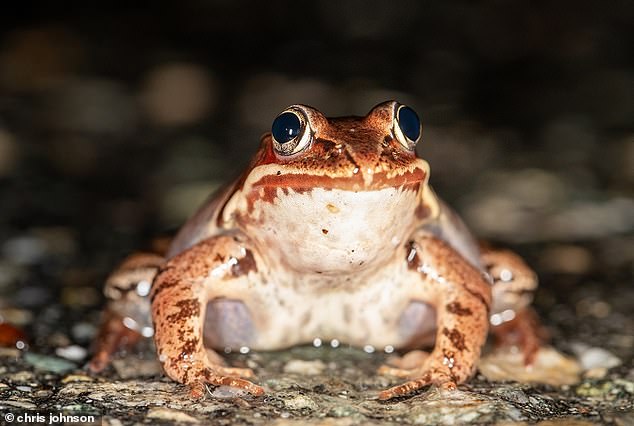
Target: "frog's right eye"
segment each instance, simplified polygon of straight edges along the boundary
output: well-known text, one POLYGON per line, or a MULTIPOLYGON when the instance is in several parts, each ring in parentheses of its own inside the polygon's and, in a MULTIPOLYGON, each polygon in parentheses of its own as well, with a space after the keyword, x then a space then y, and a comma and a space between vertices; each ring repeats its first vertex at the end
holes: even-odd
POLYGON ((273 144, 276 152, 282 155, 290 155, 295 154, 307 147, 311 139, 311 133, 307 118, 300 110, 290 108, 276 117, 272 125, 272 134, 273 144))

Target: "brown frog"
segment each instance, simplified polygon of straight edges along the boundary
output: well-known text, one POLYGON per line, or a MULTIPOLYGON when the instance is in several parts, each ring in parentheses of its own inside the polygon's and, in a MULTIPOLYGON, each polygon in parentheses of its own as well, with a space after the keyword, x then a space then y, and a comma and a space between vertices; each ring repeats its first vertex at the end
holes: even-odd
POLYGON ((129 257, 108 279, 105 292, 111 300, 91 369, 96 372, 104 368, 118 345, 154 334, 158 355, 168 376, 189 386, 192 397, 203 397, 207 384, 236 387, 258 396, 265 390, 247 380, 255 375, 250 369, 228 367, 215 350, 274 350, 317 341, 334 341, 363 347, 409 349, 435 345, 429 356, 395 367, 384 366, 378 372, 408 379, 404 384, 382 391, 378 398, 389 399, 432 384, 451 390, 473 374, 490 326, 506 343, 520 343, 529 363, 539 346, 537 328, 528 307, 537 284, 535 275, 516 254, 480 247, 459 217, 429 187, 429 163, 416 155, 415 148, 421 138, 422 126, 416 113, 409 107, 390 100, 375 107, 364 117, 327 118, 317 110, 303 105, 291 105, 274 120, 271 133, 265 134, 250 166, 237 181, 209 200, 179 231, 164 255, 138 254, 129 257))

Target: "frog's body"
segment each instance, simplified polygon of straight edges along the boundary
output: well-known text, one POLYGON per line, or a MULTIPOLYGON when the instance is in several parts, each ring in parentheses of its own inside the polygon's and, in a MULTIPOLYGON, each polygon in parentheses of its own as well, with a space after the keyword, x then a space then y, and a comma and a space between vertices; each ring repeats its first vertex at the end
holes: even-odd
MULTIPOLYGON (((506 311, 522 314, 536 285, 533 273, 512 253, 480 250, 464 224, 434 193, 428 185, 429 165, 413 152, 420 135, 420 125, 411 109, 389 101, 374 108, 366 117, 329 119, 310 107, 292 106, 277 118, 272 134, 265 135, 253 162, 240 179, 201 208, 174 238, 165 259, 138 255, 128 260, 110 279, 111 311, 147 325, 142 317, 150 308, 148 300, 121 287, 126 278, 131 290, 141 281, 152 282, 151 306, 158 352, 168 376, 189 385, 196 396, 202 395, 205 383, 236 385, 258 395, 263 389, 237 376, 251 377, 251 370, 224 367, 218 355, 208 356, 204 346, 218 349, 247 347, 259 350, 278 349, 322 339, 360 346, 413 348, 436 343, 430 356, 413 369, 384 368, 383 372, 414 379, 380 394, 386 399, 432 383, 451 388, 472 374, 487 334, 490 316, 506 311)), ((100 369, 113 349, 115 339, 99 350, 92 367, 100 369)), ((533 342, 526 355, 535 351, 533 342)))

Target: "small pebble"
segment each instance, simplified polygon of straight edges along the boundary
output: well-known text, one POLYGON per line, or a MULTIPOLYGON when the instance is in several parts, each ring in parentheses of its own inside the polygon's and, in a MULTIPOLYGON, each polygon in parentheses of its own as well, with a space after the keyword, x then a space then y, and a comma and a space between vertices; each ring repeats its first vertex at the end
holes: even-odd
POLYGON ((195 418, 184 412, 172 409, 165 408, 159 407, 154 407, 149 410, 146 415, 146 418, 151 419, 160 420, 169 422, 180 423, 199 423, 199 420, 195 418))
POLYGON ((61 374, 77 368, 75 364, 60 358, 42 355, 29 352, 24 355, 25 361, 37 369, 54 373, 61 374))
POLYGON ((73 361, 80 361, 84 359, 87 354, 87 350, 80 346, 76 345, 73 345, 62 348, 56 348, 56 354, 61 357, 73 361))
POLYGON ((284 405, 287 409, 294 410, 299 410, 303 409, 316 410, 318 407, 314 400, 307 396, 301 395, 296 395, 296 396, 284 399, 284 405))
POLYGON ((576 343, 570 346, 577 356, 581 365, 584 370, 589 370, 599 368, 605 368, 607 369, 615 367, 622 364, 621 359, 617 357, 610 352, 602 348, 596 347, 590 347, 582 343, 576 343))
POLYGON ((89 376, 78 374, 72 374, 63 378, 61 382, 65 384, 65 383, 80 382, 90 382, 94 379, 89 376))

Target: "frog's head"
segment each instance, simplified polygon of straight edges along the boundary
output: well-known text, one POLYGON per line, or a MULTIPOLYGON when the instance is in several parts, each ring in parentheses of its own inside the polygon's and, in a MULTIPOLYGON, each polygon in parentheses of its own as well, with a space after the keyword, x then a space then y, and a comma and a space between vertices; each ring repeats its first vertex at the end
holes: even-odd
POLYGON ((364 117, 327 118, 316 109, 302 105, 292 105, 277 116, 272 125, 272 131, 263 136, 259 152, 223 213, 224 220, 235 220, 235 224, 271 247, 282 252, 289 266, 323 272, 353 267, 362 268, 381 256, 395 251, 386 248, 403 242, 409 232, 434 209, 433 195, 428 188, 429 167, 426 161, 416 156, 415 148, 421 137, 422 128, 418 115, 409 107, 390 100, 376 106, 364 117))

